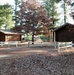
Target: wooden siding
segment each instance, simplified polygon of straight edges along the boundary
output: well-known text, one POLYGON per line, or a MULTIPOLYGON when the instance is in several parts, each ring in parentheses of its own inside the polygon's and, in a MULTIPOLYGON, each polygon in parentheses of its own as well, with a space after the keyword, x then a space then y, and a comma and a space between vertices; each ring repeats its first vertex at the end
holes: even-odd
POLYGON ((21 34, 5 34, 2 32, 0 32, 0 41, 21 41, 21 34))
POLYGON ((12 35, 6 34, 5 37, 5 41, 21 41, 21 35, 12 35))
POLYGON ((72 25, 68 25, 64 26, 64 27, 57 30, 55 32, 56 35, 55 36, 56 41, 59 42, 68 42, 73 41, 74 43, 74 26, 72 25))
POLYGON ((5 36, 1 31, 0 34, 0 41, 5 41, 5 36))

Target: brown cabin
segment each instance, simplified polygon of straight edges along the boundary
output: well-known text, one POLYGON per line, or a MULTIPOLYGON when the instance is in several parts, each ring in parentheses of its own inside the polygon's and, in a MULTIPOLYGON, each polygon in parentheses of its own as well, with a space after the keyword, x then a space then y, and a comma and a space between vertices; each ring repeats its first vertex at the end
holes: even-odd
POLYGON ((67 23, 54 30, 55 37, 54 38, 56 42, 72 42, 70 41, 74 42, 74 25, 69 23, 67 23))
POLYGON ((5 41, 3 42, 8 41, 21 41, 21 34, 19 33, 12 32, 10 31, 0 30, 0 41, 5 41))

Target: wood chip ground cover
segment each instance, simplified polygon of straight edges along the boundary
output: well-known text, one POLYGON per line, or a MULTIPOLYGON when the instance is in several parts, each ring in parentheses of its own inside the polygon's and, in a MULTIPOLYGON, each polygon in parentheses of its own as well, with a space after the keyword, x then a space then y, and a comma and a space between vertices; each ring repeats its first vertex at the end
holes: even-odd
POLYGON ((7 58, 0 58, 0 75, 74 75, 74 54, 73 52, 69 53, 53 53, 49 51, 49 53, 47 52, 48 53, 39 54, 33 53, 35 54, 29 54, 27 55, 23 54, 23 55, 14 56, 7 58))

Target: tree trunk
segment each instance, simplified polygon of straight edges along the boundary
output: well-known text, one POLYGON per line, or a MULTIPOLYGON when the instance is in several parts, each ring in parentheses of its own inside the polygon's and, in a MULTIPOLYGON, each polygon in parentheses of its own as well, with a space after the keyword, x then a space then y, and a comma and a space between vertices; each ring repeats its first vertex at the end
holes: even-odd
POLYGON ((34 44, 34 25, 33 23, 33 27, 32 36, 32 44, 34 44))

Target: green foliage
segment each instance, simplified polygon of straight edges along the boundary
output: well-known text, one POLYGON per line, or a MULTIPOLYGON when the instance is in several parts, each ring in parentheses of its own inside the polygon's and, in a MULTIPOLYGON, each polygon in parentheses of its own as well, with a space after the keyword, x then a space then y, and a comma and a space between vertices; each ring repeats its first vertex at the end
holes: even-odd
MULTIPOLYGON (((46 8, 48 12, 48 17, 52 17, 53 18, 55 23, 59 20, 57 17, 59 15, 61 14, 57 12, 59 11, 55 10, 57 9, 56 4, 58 2, 62 0, 43 0, 46 8)), ((55 24, 54 23, 54 25, 55 25, 55 24)))
POLYGON ((49 37, 45 36, 40 36, 40 38, 42 41, 47 42, 49 39, 49 37))
POLYGON ((12 20, 12 15, 13 15, 11 6, 8 4, 3 4, 5 5, 0 5, 0 28, 5 27, 3 28, 7 29, 11 28, 13 23, 12 20))
POLYGON ((46 8, 48 12, 48 17, 51 16, 52 16, 52 17, 56 15, 57 13, 56 9, 57 9, 55 4, 57 4, 55 3, 61 1, 59 0, 44 0, 44 3, 46 8))

